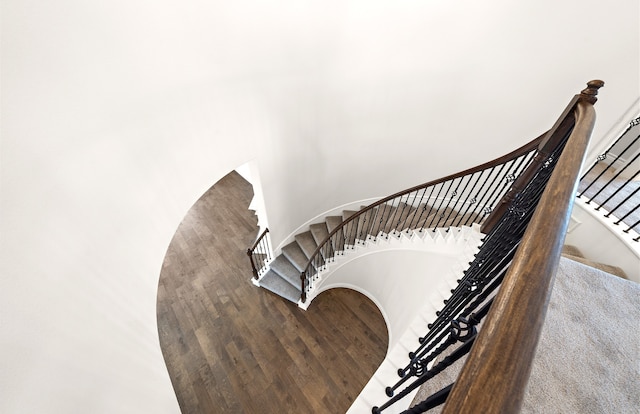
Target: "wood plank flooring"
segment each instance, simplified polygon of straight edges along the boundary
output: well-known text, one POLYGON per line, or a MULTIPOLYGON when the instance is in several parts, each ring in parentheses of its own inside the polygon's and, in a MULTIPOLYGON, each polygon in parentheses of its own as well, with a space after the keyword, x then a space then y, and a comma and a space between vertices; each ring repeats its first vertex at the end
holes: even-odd
POLYGON ((248 209, 253 192, 250 184, 233 171, 217 183, 194 205, 179 227, 168 249, 160 277, 157 305, 158 326, 162 351, 183 414, 234 413, 344 413, 384 358, 388 343, 388 334, 382 315, 371 301, 357 292, 345 289, 330 290, 316 298, 306 313, 287 301, 250 284, 251 270, 245 251, 257 235, 256 218, 248 209))

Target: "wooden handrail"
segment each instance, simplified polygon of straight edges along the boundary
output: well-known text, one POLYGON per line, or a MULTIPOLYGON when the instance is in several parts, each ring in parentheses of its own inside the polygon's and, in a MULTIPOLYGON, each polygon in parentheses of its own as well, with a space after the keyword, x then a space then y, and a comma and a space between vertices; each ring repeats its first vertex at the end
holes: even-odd
POLYGON ((587 88, 570 103, 571 111, 575 110, 575 125, 569 139, 524 236, 465 365, 448 398, 443 414, 500 413, 515 413, 520 410, 552 288, 564 238, 569 221, 579 175, 595 120, 594 104, 597 90, 605 84, 601 81, 592 81, 587 88))
POLYGON ((300 276, 301 280, 301 300, 304 304, 306 300, 306 293, 305 284, 307 280, 306 270, 310 269, 312 264, 317 256, 320 255, 323 248, 334 236, 346 227, 349 223, 353 222, 377 207, 392 200, 396 199, 420 190, 479 172, 505 163, 511 160, 528 153, 539 147, 543 141, 548 135, 548 131, 524 145, 506 154, 495 159, 457 173, 452 174, 444 177, 415 186, 388 196, 377 201, 358 211, 348 218, 343 221, 339 226, 334 229, 320 242, 315 250, 307 261, 303 271, 300 276))
POLYGON ((257 248, 259 244, 269 231, 269 230, 267 227, 262 233, 256 240, 253 245, 249 248, 248 247, 248 252, 252 252, 257 248))
POLYGON ((544 138, 539 141, 538 152, 534 160, 527 170, 515 181, 510 189, 500 202, 484 222, 481 229, 482 233, 489 233, 501 218, 513 201, 531 179, 539 168, 541 164, 551 153, 567 136, 572 130, 575 124, 575 118, 574 113, 577 103, 583 100, 591 100, 596 101, 597 89, 603 86, 602 81, 595 80, 587 83, 588 87, 579 94, 574 96, 551 129, 545 133, 544 138), (592 89, 596 91, 594 95, 592 89))

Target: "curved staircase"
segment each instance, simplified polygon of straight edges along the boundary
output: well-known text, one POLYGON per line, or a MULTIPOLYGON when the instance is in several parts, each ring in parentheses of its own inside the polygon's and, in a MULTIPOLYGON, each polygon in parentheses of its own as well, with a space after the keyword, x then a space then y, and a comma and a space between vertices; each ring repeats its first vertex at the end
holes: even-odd
MULTIPOLYGON (((321 252, 324 264, 335 259, 336 255, 341 256, 358 246, 365 246, 374 241, 402 237, 412 239, 430 231, 435 235, 435 227, 428 227, 434 223, 438 223, 438 227, 446 231, 454 223, 466 223, 471 217, 470 212, 462 216, 449 207, 436 212, 433 206, 423 203, 415 207, 402 203, 396 206, 385 204, 367 212, 345 228, 340 236, 321 252), (376 217, 377 224, 371 224, 372 217, 376 217)), ((319 244, 346 220, 358 212, 354 210, 344 210, 341 215, 328 215, 323 222, 310 225, 308 230, 294 236, 294 241, 284 246, 281 252, 269 265, 269 270, 256 282, 261 286, 295 303, 299 301, 301 294, 301 275, 319 244)))
MULTIPOLYGON (((421 413, 446 402, 445 413, 518 412, 523 405, 526 385, 533 366, 532 382, 536 384, 534 356, 543 325, 557 330, 550 336, 555 360, 545 361, 540 383, 559 364, 565 363, 567 373, 576 368, 562 359, 572 335, 583 342, 592 340, 591 327, 604 331, 599 340, 605 341, 613 325, 619 324, 632 341, 613 341, 611 348, 580 343, 574 348, 578 354, 584 350, 594 355, 593 370, 604 374, 608 369, 601 361, 621 367, 626 374, 615 376, 614 387, 623 389, 621 408, 638 407, 637 399, 626 397, 637 389, 637 369, 624 369, 624 365, 634 360, 634 352, 626 352, 624 361, 616 360, 616 345, 623 342, 631 350, 637 347, 637 331, 628 322, 637 320, 638 286, 614 287, 628 282, 582 275, 601 271, 585 265, 577 249, 568 249, 569 258, 562 258, 558 278, 560 301, 552 302, 549 313, 554 314, 554 306, 560 309, 558 315, 545 318, 568 224, 579 174, 595 119, 593 107, 602 81, 590 81, 587 88, 573 98, 554 126, 546 133, 516 151, 477 167, 394 194, 357 211, 345 209, 340 216, 330 216, 294 237, 256 283, 294 302, 301 306, 316 294, 333 262, 350 251, 362 250, 385 241, 418 239, 426 234, 453 241, 467 224, 482 223, 478 249, 469 265, 441 279, 450 283, 450 296, 442 295, 444 306, 437 311, 428 298, 420 301, 428 308, 425 314, 415 313, 418 325, 428 324, 415 349, 408 352, 409 363, 390 361, 398 354, 403 360, 420 327, 407 329, 413 340, 403 337, 394 343, 379 371, 397 374, 395 384, 374 375, 361 396, 371 387, 381 391, 381 406, 367 397, 361 405, 356 400, 354 411, 421 413), (415 392, 425 383, 431 388, 416 406, 406 411, 397 402, 415 392), (608 315, 608 307, 620 297, 632 308, 608 315), (586 315, 596 315, 597 326, 583 323, 586 315), (574 329, 564 329, 569 322, 574 329), (437 375, 441 382, 432 382, 437 375)), ((561 405, 545 412, 576 412, 577 408, 561 405)), ((570 391, 579 403, 585 391, 579 386, 570 391)), ((592 371, 590 388, 596 386, 598 375, 592 371)), ((547 388, 535 397, 543 400, 551 391, 547 388)), ((614 267, 596 266, 617 273, 614 267)))

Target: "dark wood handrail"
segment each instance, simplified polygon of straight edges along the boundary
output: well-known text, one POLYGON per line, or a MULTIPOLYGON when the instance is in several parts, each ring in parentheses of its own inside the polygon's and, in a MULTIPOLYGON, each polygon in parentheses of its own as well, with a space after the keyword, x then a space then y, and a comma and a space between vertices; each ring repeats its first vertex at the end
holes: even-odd
POLYGON ((570 103, 570 110, 575 113, 575 126, 525 234, 466 363, 447 400, 443 414, 497 413, 515 413, 520 410, 552 288, 564 238, 569 221, 579 175, 595 120, 594 104, 597 90, 605 84, 601 81, 592 81, 587 88, 570 103))
POLYGON ((254 244, 248 249, 248 252, 253 252, 258 246, 262 240, 266 235, 269 231, 269 230, 267 227, 262 233, 256 240, 254 244))
MULTIPOLYGON (((453 174, 406 189, 381 199, 373 203, 358 211, 346 219, 337 227, 330 232, 318 245, 306 263, 304 269, 310 269, 311 265, 327 243, 350 223, 358 219, 364 214, 387 202, 404 196, 416 191, 422 190, 442 183, 476 173, 505 163, 529 152, 539 147, 547 135, 549 130, 533 140, 514 150, 506 154, 495 159, 457 173, 453 174)), ((304 304, 306 300, 306 295, 305 288, 306 274, 302 271, 301 278, 302 289, 301 300, 304 304)))

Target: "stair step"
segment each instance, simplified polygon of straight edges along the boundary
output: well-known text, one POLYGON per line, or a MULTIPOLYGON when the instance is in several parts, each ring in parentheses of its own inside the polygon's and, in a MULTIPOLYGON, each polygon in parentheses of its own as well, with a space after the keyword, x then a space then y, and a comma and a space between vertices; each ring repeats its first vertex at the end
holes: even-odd
POLYGON ((447 218, 453 216, 453 210, 448 207, 447 208, 441 209, 434 212, 428 217, 424 224, 424 228, 439 228, 446 227, 447 218))
POLYGON ((361 222, 361 231, 359 231, 358 236, 361 240, 366 240, 370 237, 374 237, 377 236, 376 226, 374 221, 378 212, 378 207, 369 210, 361 215, 360 224, 361 222))
POLYGON ((269 270, 260 280, 260 286, 294 303, 297 303, 301 296, 301 291, 293 286, 277 274, 272 270, 269 270))
POLYGON ((295 241, 282 248, 282 253, 300 272, 304 272, 308 259, 298 243, 295 241))
POLYGON ((387 234, 391 232, 394 227, 395 222, 394 222, 393 218, 397 213, 398 207, 392 205, 391 208, 386 208, 383 212, 382 217, 384 218, 384 222, 382 224, 380 229, 383 233, 387 234))
POLYGON ((575 246, 571 245, 563 245, 562 250, 562 254, 564 255, 568 255, 576 257, 584 258, 585 257, 583 253, 575 246))
MULTIPOLYGON (((310 229, 311 233, 315 241, 318 245, 328 237, 329 233, 327 224, 323 222, 324 223, 311 224, 310 229)), ((331 243, 326 244, 321 251, 322 258, 326 260, 329 258, 333 257, 334 250, 331 243)))
POLYGON ((462 216, 461 217, 457 211, 447 208, 444 214, 443 221, 438 222, 437 226, 447 228, 453 226, 457 227, 464 225, 464 223, 472 217, 473 217, 475 213, 467 213, 462 216))
POLYGON ((315 251, 317 247, 317 245, 310 230, 306 232, 295 235, 295 239, 306 256, 308 260, 315 251))
MULTIPOLYGON (((358 229, 359 220, 355 219, 348 223, 344 227, 344 233, 346 236, 346 244, 351 246, 355 245, 355 241, 357 237, 356 233, 358 229)), ((357 211, 349 210, 344 210, 342 216, 344 222, 358 212, 357 211)))
POLYGON ((394 207, 386 204, 382 204, 377 207, 373 209, 370 218, 373 222, 369 228, 368 234, 376 238, 380 232, 384 232, 386 224, 386 222, 394 211, 394 207))
POLYGON ((328 227, 327 229, 327 225, 324 221, 323 223, 319 223, 310 225, 310 231, 316 243, 317 244, 321 243, 329 234, 328 227))
POLYGON ((447 223, 445 223, 447 227, 453 226, 455 227, 459 227, 467 225, 470 225, 471 223, 470 219, 476 214, 474 213, 467 213, 463 215, 462 216, 461 218, 459 214, 454 213, 454 214, 450 220, 449 219, 447 223))
POLYGON ((389 217, 388 226, 386 226, 387 232, 400 232, 405 229, 408 217, 410 215, 417 209, 403 202, 398 204, 398 205, 392 215, 389 217))
POLYGON ((428 204, 422 203, 414 210, 407 216, 405 228, 412 229, 417 229, 422 228, 420 224, 428 215, 429 211, 432 207, 428 204))
MULTIPOLYGON (((335 252, 344 250, 344 246, 343 231, 339 230, 332 238, 332 246, 335 252)), ((341 216, 328 216, 325 221, 327 225, 328 231, 331 232, 339 226, 343 221, 341 216)))
MULTIPOLYGON (((308 232, 301 233, 295 236, 296 241, 307 258, 310 259, 313 254, 318 246, 313 237, 310 231, 306 231, 308 232)), ((325 263, 324 257, 320 254, 313 259, 314 267, 319 268, 325 263)))
POLYGON ((350 210, 343 210, 342 217, 343 217, 343 221, 354 215, 358 211, 350 210))
POLYGON ((298 288, 301 284, 301 280, 300 278, 301 272, 281 253, 270 265, 270 269, 288 282, 294 287, 298 288))
POLYGON ((563 253, 563 256, 568 259, 572 260, 576 262, 581 263, 594 268, 613 275, 626 279, 628 278, 624 270, 617 266, 596 262, 579 256, 575 256, 568 254, 563 253))
MULTIPOLYGON (((448 227, 452 225, 452 223, 457 223, 459 219, 458 215, 454 210, 449 207, 439 210, 437 210, 428 205, 424 205, 415 212, 414 216, 411 220, 411 225, 415 228, 427 228, 448 227)), ((466 213, 464 220, 472 215, 472 213, 466 213)))
POLYGON ((341 224, 343 220, 341 216, 327 216, 325 220, 327 227, 329 232, 331 232, 341 224))

